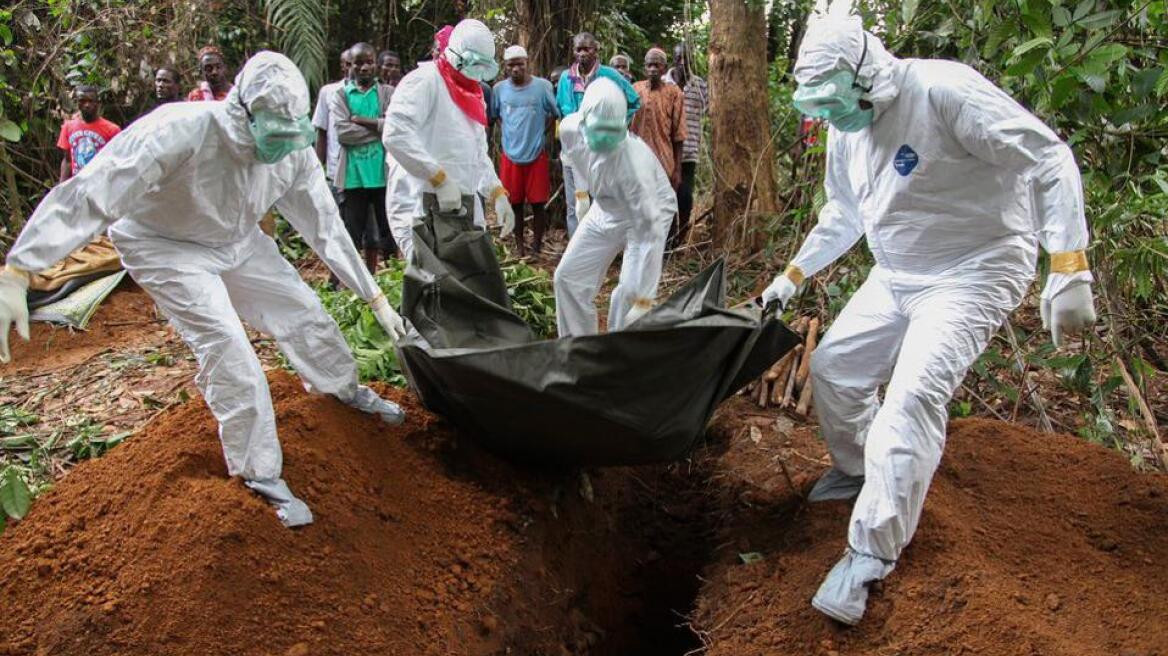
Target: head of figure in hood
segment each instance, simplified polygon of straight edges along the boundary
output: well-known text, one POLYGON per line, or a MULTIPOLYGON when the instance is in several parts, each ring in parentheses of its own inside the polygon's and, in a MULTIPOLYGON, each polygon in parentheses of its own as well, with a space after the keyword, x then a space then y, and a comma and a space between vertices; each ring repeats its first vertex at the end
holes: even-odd
POLYGON ((450 35, 449 42, 442 55, 455 69, 468 78, 483 82, 489 82, 498 75, 499 65, 495 58, 496 48, 494 37, 484 23, 473 19, 467 19, 458 23, 450 35))
POLYGON ((627 100, 624 93, 616 83, 606 78, 599 78, 587 87, 580 105, 581 121, 581 131, 590 150, 601 153, 615 151, 627 138, 627 100))
POLYGON ((262 51, 248 60, 237 75, 234 88, 227 99, 230 107, 238 105, 246 116, 250 133, 254 140, 256 158, 265 163, 275 163, 294 151, 312 146, 315 140, 315 132, 309 118, 310 101, 308 87, 300 71, 290 59, 278 53, 262 51))
POLYGON ((798 87, 793 99, 796 108, 810 116, 827 120, 838 129, 848 132, 859 131, 871 124, 882 108, 895 97, 896 91, 891 81, 895 58, 890 55, 877 37, 864 30, 861 18, 851 13, 852 0, 833 0, 828 7, 825 0, 819 0, 810 18, 799 51, 794 71, 798 87))

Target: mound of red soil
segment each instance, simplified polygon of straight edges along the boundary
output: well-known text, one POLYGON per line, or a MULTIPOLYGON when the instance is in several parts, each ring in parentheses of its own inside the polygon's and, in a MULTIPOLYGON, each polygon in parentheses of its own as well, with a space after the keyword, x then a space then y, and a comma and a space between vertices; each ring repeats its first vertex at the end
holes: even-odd
POLYGON ((200 398, 167 413, 105 457, 84 463, 34 503, 29 516, 0 535, 0 654, 270 655, 291 654, 655 654, 678 638, 674 628, 697 587, 692 574, 705 560, 704 544, 689 539, 697 506, 687 506, 667 467, 594 475, 595 502, 580 499, 578 472, 552 474, 519 470, 473 449, 399 390, 381 390, 407 408, 407 424, 393 428, 326 397, 306 394, 293 376, 277 372, 270 376, 289 485, 315 511, 316 523, 295 531, 282 527, 266 503, 226 474, 213 420, 200 398))
POLYGON ((851 502, 806 504, 801 497, 823 470, 823 448, 810 430, 800 429, 785 437, 768 428, 751 434, 740 420, 724 423, 732 442, 718 464, 723 525, 718 542, 724 545, 706 570, 694 617, 712 656, 774 655, 977 654, 1163 656, 1168 649, 1168 476, 1137 473, 1116 453, 1069 436, 1044 434, 1014 425, 981 420, 952 422, 945 456, 932 485, 918 533, 891 576, 873 590, 864 621, 854 629, 835 624, 810 607, 810 597, 844 550, 851 502))

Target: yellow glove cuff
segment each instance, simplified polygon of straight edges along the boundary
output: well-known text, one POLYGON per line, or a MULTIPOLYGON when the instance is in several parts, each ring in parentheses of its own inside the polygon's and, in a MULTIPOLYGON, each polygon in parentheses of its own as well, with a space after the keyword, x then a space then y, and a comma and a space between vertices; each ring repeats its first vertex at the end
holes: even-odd
POLYGON ((30 274, 25 270, 9 265, 4 265, 3 271, 12 275, 24 282, 26 288, 30 280, 30 274))
POLYGON ((429 179, 429 183, 434 187, 438 187, 445 182, 447 178, 447 173, 441 169, 429 179))
POLYGON ((505 188, 501 185, 494 188, 491 193, 489 197, 489 204, 494 206, 494 204, 500 196, 509 196, 509 195, 505 188))
POLYGON ((587 191, 575 191, 575 198, 577 201, 586 200, 590 197, 587 191))
POLYGON ((794 285, 799 286, 805 281, 805 273, 798 267, 794 265, 789 265, 785 270, 784 274, 794 285))
POLYGON ((1078 251, 1070 251, 1051 253, 1050 255, 1051 273, 1071 274, 1090 270, 1085 251, 1080 250, 1078 251))

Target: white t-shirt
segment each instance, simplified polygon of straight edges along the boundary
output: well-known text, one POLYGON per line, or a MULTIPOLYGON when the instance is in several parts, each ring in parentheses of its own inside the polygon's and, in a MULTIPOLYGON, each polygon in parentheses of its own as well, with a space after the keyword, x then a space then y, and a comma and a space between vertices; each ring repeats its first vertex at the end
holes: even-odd
POLYGON ((332 94, 343 88, 343 80, 324 85, 320 90, 312 120, 313 126, 318 129, 325 130, 327 135, 326 176, 330 181, 335 180, 340 151, 340 146, 336 132, 333 128, 329 110, 329 99, 332 94))

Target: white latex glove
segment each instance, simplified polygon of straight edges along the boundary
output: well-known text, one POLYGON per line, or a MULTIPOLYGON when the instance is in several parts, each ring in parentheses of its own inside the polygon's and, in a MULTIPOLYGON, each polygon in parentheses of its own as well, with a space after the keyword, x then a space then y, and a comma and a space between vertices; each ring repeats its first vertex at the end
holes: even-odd
POLYGON ((443 181, 435 187, 435 191, 440 211, 444 213, 456 212, 462 208, 462 195, 460 187, 448 177, 444 177, 443 181))
POLYGON ((634 304, 626 314, 624 324, 627 327, 649 312, 652 306, 649 304, 634 304))
POLYGON ((575 203, 575 212, 578 225, 583 222, 585 217, 591 208, 591 203, 588 195, 586 194, 577 193, 575 203))
POLYGON ((505 238, 512 234, 514 230, 516 217, 508 196, 504 193, 499 193, 495 201, 494 206, 495 213, 500 222, 501 228, 499 238, 505 238))
POLYGON ((29 340, 29 323, 27 301, 27 293, 28 281, 26 277, 6 268, 0 275, 0 362, 6 363, 11 360, 8 342, 9 329, 14 323, 18 334, 25 340, 29 340))
POLYGON ((395 343, 406 335, 405 325, 399 314, 392 308, 383 294, 380 294, 370 305, 376 318, 387 333, 395 343))
POLYGON ((797 289, 797 286, 784 274, 779 274, 773 281, 762 293, 763 306, 765 307, 773 301, 779 301, 780 308, 784 308, 797 289))
MULTIPOLYGON (((1078 333, 1085 329, 1089 329, 1096 321, 1093 297, 1090 284, 1086 282, 1075 282, 1064 288, 1051 298, 1044 293, 1040 309, 1043 327, 1051 331, 1053 341, 1056 347, 1062 347, 1065 336, 1078 333)), ((1048 279, 1048 288, 1051 284, 1051 279, 1060 274, 1052 274, 1048 279)))

